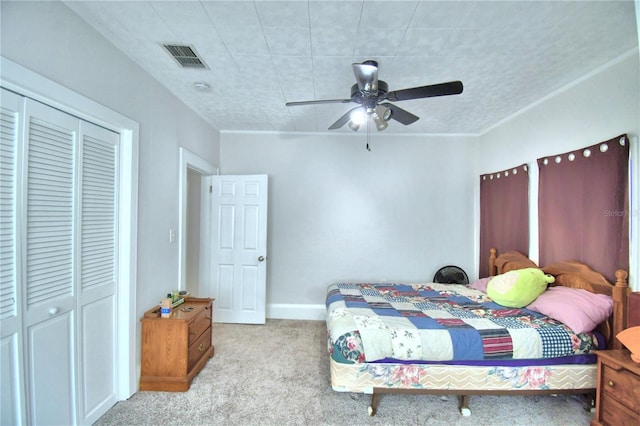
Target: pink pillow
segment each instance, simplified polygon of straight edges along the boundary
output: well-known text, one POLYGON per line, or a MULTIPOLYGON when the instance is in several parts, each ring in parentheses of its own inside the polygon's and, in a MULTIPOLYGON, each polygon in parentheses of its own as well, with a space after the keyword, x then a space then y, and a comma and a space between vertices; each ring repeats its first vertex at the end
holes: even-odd
POLYGON ((526 308, 536 311, 563 323, 576 333, 581 333, 593 331, 599 324, 603 322, 612 314, 613 308, 613 302, 611 297, 600 294, 594 294, 582 289, 576 289, 559 286, 549 288, 526 308))
POLYGON ((470 287, 481 291, 486 293, 487 291, 487 287, 489 280, 494 277, 485 277, 487 278, 482 278, 477 280, 473 283, 470 286, 470 287))

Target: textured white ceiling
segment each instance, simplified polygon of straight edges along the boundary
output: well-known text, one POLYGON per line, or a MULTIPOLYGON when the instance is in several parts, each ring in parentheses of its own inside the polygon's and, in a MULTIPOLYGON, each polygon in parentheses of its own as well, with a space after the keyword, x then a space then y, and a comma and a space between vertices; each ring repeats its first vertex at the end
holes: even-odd
MULTIPOLYGON (((65 1, 68 6, 194 110, 219 130, 284 131, 323 132, 355 103, 285 107, 285 101, 350 98, 350 87, 356 82, 350 63, 373 59, 379 62, 379 78, 389 83, 389 91, 456 80, 464 82, 464 92, 460 95, 398 102, 399 106, 421 117, 416 123, 406 126, 392 120, 385 133, 480 133, 513 114, 636 47, 638 40, 633 1, 347 1, 65 1), (162 47, 164 43, 190 44, 210 68, 206 70, 182 69, 162 47), (206 82, 212 87, 208 93, 194 89, 194 82, 206 82)), ((335 132, 351 132, 347 125, 335 132)))

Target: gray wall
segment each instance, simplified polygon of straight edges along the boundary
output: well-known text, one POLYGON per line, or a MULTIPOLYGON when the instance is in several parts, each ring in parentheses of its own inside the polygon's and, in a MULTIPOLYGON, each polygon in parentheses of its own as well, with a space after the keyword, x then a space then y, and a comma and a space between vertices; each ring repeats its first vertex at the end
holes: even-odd
POLYGON ((383 136, 371 135, 370 151, 365 150, 366 134, 336 135, 229 133, 223 132, 221 143, 221 173, 226 174, 265 173, 269 175, 269 198, 267 304, 323 304, 327 286, 333 282, 353 280, 430 281, 438 267, 456 263, 471 273, 473 266, 473 183, 475 179, 475 160, 478 154, 476 136, 400 136, 387 133, 383 136))
POLYGON ((611 138, 623 133, 638 136, 640 132, 640 76, 638 51, 635 50, 586 77, 559 91, 486 132, 480 138, 480 173, 496 171, 518 164, 533 161, 542 156, 565 152, 611 138))

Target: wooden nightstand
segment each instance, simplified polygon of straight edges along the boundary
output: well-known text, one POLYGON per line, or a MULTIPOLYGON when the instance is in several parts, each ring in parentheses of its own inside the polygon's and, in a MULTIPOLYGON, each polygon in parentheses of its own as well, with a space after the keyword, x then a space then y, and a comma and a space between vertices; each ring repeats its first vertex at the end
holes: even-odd
POLYGON ((160 318, 158 306, 146 312, 142 320, 142 344, 140 390, 173 391, 184 391, 188 390, 193 379, 215 353, 212 343, 212 299, 206 298, 187 298, 183 304, 175 308, 169 318, 160 318))
POLYGON ((635 426, 640 424, 640 365, 632 361, 628 350, 624 349, 598 351, 598 375, 595 418, 591 421, 591 426, 604 425, 620 426, 631 425, 635 426))

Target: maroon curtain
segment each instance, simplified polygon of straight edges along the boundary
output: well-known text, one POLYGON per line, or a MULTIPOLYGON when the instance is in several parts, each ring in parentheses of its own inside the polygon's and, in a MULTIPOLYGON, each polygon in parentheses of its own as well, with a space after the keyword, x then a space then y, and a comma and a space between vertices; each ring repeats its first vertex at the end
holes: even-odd
POLYGON ((480 176, 480 252, 479 277, 487 277, 489 273, 488 261, 490 248, 496 248, 499 253, 513 250, 517 250, 528 256, 529 244, 529 220, 528 187, 529 179, 527 166, 524 164, 514 168, 480 176))
POLYGON ((615 271, 620 268, 628 270, 629 264, 629 193, 628 188, 629 142, 627 135, 622 135, 615 138, 589 147, 558 155, 538 159, 539 173, 539 232, 540 264, 544 265, 563 260, 577 260, 604 274, 611 282, 615 282, 615 271))

